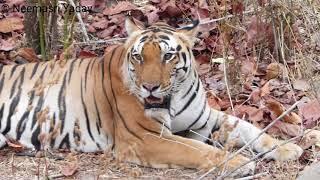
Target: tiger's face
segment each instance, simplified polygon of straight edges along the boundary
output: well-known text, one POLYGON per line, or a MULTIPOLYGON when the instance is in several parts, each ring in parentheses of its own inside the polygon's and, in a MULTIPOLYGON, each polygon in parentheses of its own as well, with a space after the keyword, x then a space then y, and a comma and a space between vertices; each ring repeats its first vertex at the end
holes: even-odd
POLYGON ((187 77, 193 67, 193 56, 191 51, 198 21, 191 26, 180 29, 175 29, 165 24, 161 23, 156 24, 147 28, 140 28, 130 19, 126 19, 126 29, 129 36, 126 45, 127 49, 126 60, 124 64, 123 71, 124 76, 130 91, 130 92, 134 94, 144 103, 145 109, 169 108, 171 95, 177 91, 180 85, 187 77))

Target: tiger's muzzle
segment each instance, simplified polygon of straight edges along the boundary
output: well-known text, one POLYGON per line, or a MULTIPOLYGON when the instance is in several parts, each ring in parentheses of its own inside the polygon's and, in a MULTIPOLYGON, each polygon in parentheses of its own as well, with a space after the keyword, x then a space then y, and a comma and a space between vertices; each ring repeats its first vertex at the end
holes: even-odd
POLYGON ((159 84, 149 84, 147 83, 143 84, 141 88, 147 93, 143 93, 147 96, 144 97, 144 105, 145 109, 153 109, 160 108, 169 109, 170 103, 170 97, 169 95, 163 96, 159 95, 160 90, 161 88, 159 84))

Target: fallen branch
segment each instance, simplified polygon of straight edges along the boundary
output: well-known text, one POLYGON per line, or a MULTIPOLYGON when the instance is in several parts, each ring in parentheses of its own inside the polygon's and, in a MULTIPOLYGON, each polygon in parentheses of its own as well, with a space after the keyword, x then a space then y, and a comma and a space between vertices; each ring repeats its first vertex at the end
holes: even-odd
MULTIPOLYGON (((124 41, 128 38, 112 38, 114 39, 102 40, 95 41, 81 42, 76 42, 72 44, 75 45, 85 45, 94 44, 92 45, 99 44, 114 44, 118 41, 124 41)), ((60 47, 63 45, 59 45, 60 47)))
POLYGON ((251 176, 244 177, 236 179, 234 180, 249 180, 257 178, 264 176, 268 174, 267 172, 263 172, 263 173, 256 174, 251 176))
POLYGON ((293 110, 300 102, 301 101, 298 101, 295 103, 289 108, 284 112, 277 118, 274 120, 267 126, 263 129, 261 131, 256 138, 251 139, 250 141, 237 151, 221 163, 218 166, 214 167, 208 171, 198 178, 199 179, 201 179, 205 177, 210 173, 214 171, 218 168, 226 163, 232 159, 237 155, 239 154, 245 149, 249 146, 255 141, 262 135, 277 122, 293 110))

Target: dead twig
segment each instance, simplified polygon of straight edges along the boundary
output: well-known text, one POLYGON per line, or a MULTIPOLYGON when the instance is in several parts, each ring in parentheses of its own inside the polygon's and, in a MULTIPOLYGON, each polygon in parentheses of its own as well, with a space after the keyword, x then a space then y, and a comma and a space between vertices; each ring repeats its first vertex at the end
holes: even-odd
MULTIPOLYGON (((103 40, 92 41, 84 42, 76 42, 72 44, 75 45, 85 45, 94 44, 92 45, 99 44, 114 44, 119 41, 122 42, 120 41, 124 42, 127 38, 111 38, 113 39, 103 40)), ((59 45, 60 47, 63 45, 59 45)))
POLYGON ((251 176, 244 177, 236 179, 234 180, 249 180, 257 178, 264 176, 268 174, 267 172, 263 172, 263 173, 256 174, 251 176))

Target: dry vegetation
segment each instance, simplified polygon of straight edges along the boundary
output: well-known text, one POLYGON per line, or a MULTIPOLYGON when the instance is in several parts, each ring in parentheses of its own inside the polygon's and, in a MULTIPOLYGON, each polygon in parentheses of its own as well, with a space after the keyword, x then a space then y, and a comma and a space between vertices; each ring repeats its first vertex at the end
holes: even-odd
MULTIPOLYGON (((187 1, 159 0, 126 2, 120 1, 108 2, 108 8, 104 0, 80 1, 85 6, 94 6, 96 11, 82 14, 82 18, 90 41, 83 43, 84 30, 75 18, 75 14, 68 18, 64 12, 60 12, 57 22, 57 28, 61 35, 60 41, 55 44, 57 51, 53 52, 57 59, 63 59, 66 54, 75 57, 90 57, 101 55, 111 44, 118 43, 126 36, 123 26, 125 15, 129 10, 137 21, 151 23, 161 20, 167 22, 173 26, 179 27, 190 23, 190 19, 200 18, 201 24, 199 38, 194 50, 201 77, 208 92, 209 103, 213 107, 244 118, 261 128, 265 127, 297 101, 301 101, 297 108, 290 112, 280 121, 267 130, 271 135, 285 139, 300 136, 305 128, 319 129, 320 111, 319 95, 320 87, 320 2, 315 0, 281 0, 277 1, 257 0, 211 0, 187 1)), ((36 178, 45 179, 49 178, 90 179, 132 178, 145 179, 192 179, 200 177, 204 173, 193 170, 166 169, 160 170, 140 167, 136 165, 117 162, 110 153, 82 154, 67 152, 56 152, 51 155, 42 156, 38 153, 36 157, 20 156, 15 152, 20 152, 22 147, 12 142, 8 147, 0 151, 0 179, 32 179, 36 178)), ((0 63, 5 64, 10 64, 40 61, 32 49, 24 48, 25 40, 23 34, 23 13, 14 13, 9 11, 0 13, 0 63)), ((296 138, 298 142, 305 150, 303 156, 297 161, 288 162, 282 164, 261 159, 257 159, 256 179, 295 179, 300 171, 310 163, 320 161, 319 152, 320 145, 309 139, 296 138)), ((24 0, 4 0, 8 4, 23 4, 24 0)), ((243 153, 250 157, 254 157, 255 153, 248 149, 243 153)), ((205 178, 211 179, 216 176, 212 174, 205 178)))

